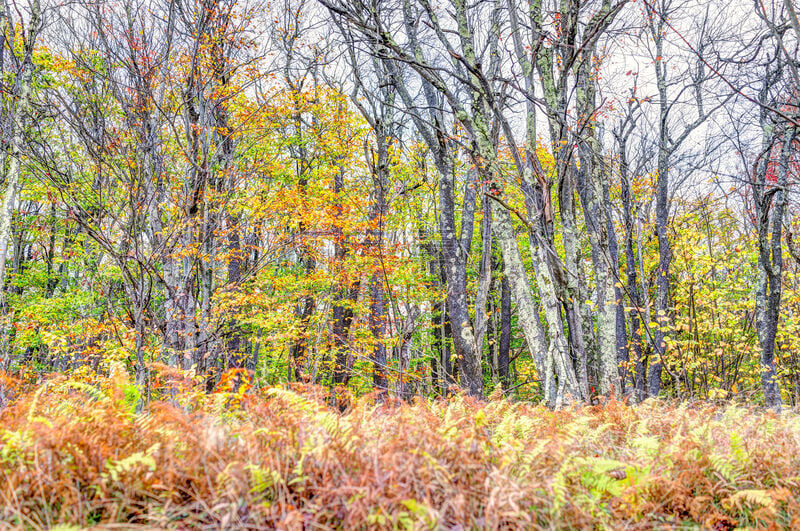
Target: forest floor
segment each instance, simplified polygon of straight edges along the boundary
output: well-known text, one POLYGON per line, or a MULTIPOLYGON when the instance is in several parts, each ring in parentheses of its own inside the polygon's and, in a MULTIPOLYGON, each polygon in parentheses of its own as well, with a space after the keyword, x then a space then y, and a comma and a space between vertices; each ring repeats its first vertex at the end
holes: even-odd
POLYGON ((0 378, 3 406, 0 419, 0 528, 79 528, 125 524, 170 528, 335 529, 396 528, 400 529, 595 528, 622 529, 688 527, 727 529, 738 527, 800 528, 800 416, 790 413, 778 415, 732 405, 676 405, 651 400, 635 407, 613 400, 602 405, 553 411, 541 406, 496 399, 483 402, 457 395, 446 401, 417 401, 413 404, 376 403, 373 396, 356 399, 342 411, 326 406, 326 390, 309 386, 255 390, 230 384, 210 395, 171 383, 171 400, 150 402, 139 414, 136 405, 141 400, 123 370, 110 376, 55 377, 31 386, 7 376, 0 378))

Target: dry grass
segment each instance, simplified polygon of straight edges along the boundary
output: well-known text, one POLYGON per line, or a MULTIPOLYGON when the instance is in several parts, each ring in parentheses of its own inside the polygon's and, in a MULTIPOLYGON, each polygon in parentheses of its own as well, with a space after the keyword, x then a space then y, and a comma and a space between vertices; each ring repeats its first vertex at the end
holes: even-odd
POLYGON ((445 403, 377 404, 368 397, 357 400, 342 414, 324 405, 322 389, 269 389, 262 393, 220 392, 208 396, 184 388, 171 403, 152 402, 143 414, 133 412, 136 396, 123 372, 117 370, 112 377, 78 381, 57 377, 26 391, 11 391, 12 379, 0 379, 6 396, 17 396, 0 414, 0 527, 51 527, 58 523, 81 527, 98 524, 127 523, 173 528, 400 529, 539 528, 647 528, 698 524, 716 530, 744 526, 800 527, 800 418, 794 415, 777 416, 735 407, 680 407, 654 402, 632 407, 619 402, 554 412, 543 407, 497 400, 482 403, 458 396, 445 403))

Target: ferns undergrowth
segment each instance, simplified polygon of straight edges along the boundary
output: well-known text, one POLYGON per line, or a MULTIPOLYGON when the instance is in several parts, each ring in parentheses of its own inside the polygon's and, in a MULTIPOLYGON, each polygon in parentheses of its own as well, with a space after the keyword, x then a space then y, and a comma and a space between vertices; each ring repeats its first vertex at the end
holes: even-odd
POLYGON ((256 392, 236 385, 209 395, 171 382, 170 401, 152 402, 140 413, 135 412, 136 393, 122 370, 109 377, 54 378, 29 389, 9 377, 0 378, 4 396, 14 397, 0 414, 0 527, 49 528, 59 524, 80 528, 117 522, 172 528, 336 529, 603 528, 607 529, 698 526, 720 529, 739 527, 800 527, 800 417, 793 414, 776 415, 733 406, 679 406, 652 401, 634 407, 614 400, 599 406, 554 411, 535 405, 493 399, 485 403, 458 396, 441 402, 377 403, 369 397, 355 399, 343 414, 325 405, 325 390, 311 387, 274 388, 256 392))

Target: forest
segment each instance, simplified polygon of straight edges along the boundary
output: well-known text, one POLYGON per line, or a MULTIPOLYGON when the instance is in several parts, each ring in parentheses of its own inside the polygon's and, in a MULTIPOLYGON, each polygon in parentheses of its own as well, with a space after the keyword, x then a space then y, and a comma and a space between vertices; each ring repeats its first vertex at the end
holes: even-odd
POLYGON ((799 528, 800 512, 800 7, 788 0, 0 0, 0 529, 77 529, 118 525, 183 529, 480 529, 799 528))

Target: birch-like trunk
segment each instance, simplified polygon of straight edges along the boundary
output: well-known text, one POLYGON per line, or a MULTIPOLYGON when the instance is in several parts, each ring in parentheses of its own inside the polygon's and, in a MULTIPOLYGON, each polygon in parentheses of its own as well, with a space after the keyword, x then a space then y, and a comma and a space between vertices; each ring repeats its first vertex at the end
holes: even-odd
POLYGON ((577 173, 582 176, 581 198, 583 203, 583 210, 592 251, 592 260, 595 277, 595 299, 597 307, 596 332, 599 360, 599 391, 606 395, 620 390, 617 343, 617 296, 610 249, 609 227, 599 200, 602 196, 602 162, 599 158, 599 143, 594 136, 594 129, 590 127, 590 137, 583 141, 581 168, 577 173))
MULTIPOLYGON (((12 131, 7 154, 8 160, 8 170, 5 177, 6 186, 0 207, 0 308, 4 302, 4 294, 6 261, 11 234, 11 223, 20 186, 21 158, 25 121, 31 106, 32 81, 34 68, 33 61, 33 50, 41 25, 41 12, 39 0, 30 0, 31 15, 27 28, 23 51, 24 55, 16 83, 17 89, 17 100, 11 115, 10 124, 12 131)), ((4 6, 2 15, 0 22, 5 20, 4 6)), ((4 26, 1 31, 6 31, 4 26)))

